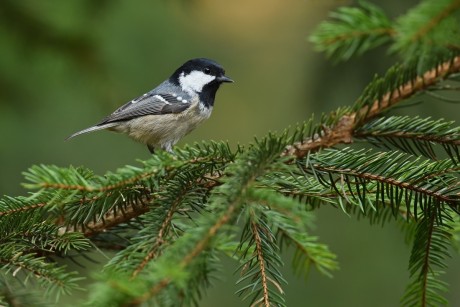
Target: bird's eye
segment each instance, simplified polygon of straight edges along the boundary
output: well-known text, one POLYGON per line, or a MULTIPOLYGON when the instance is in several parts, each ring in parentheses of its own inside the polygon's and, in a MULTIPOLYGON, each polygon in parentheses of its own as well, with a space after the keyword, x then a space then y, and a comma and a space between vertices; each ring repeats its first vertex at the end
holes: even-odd
POLYGON ((210 74, 211 73, 211 69, 207 67, 205 68, 204 69, 204 73, 206 74, 210 74))

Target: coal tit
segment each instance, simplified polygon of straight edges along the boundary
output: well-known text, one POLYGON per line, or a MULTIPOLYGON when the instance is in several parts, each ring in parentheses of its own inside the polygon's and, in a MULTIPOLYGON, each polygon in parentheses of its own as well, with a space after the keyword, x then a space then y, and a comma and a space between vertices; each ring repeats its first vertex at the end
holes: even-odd
POLYGON ((213 108, 216 92, 221 84, 225 82, 233 82, 233 80, 226 76, 223 67, 211 60, 203 58, 196 58, 188 61, 176 70, 171 77, 152 90, 130 101, 119 108, 96 125, 72 134, 68 139, 86 133, 105 129, 117 132, 121 132, 142 143, 146 144, 151 153, 156 149, 160 148, 172 153, 172 147, 183 137, 197 127, 200 123, 209 118, 213 108))

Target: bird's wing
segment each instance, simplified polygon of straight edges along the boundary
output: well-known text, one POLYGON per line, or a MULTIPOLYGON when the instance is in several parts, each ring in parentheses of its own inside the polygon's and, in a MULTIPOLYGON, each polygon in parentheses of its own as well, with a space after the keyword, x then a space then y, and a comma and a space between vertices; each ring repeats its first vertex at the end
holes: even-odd
POLYGON ((149 92, 127 103, 119 108, 110 115, 103 119, 98 125, 122 121, 124 121, 141 116, 150 115, 156 115, 180 113, 189 108, 191 104, 189 100, 178 99, 178 97, 168 94, 149 92))

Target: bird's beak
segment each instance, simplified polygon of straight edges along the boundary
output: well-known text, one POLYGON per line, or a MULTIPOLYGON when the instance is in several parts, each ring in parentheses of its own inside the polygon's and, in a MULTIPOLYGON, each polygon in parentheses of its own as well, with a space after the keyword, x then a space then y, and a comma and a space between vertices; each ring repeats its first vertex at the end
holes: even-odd
POLYGON ((234 81, 230 78, 224 75, 220 76, 216 79, 220 82, 224 82, 233 83, 234 81))

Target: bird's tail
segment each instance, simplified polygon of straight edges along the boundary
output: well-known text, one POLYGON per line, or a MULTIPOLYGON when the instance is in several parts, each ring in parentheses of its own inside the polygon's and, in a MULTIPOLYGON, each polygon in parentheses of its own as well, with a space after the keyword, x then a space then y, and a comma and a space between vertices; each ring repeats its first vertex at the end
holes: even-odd
POLYGON ((108 124, 97 125, 84 129, 73 134, 66 138, 66 140, 68 140, 79 135, 88 133, 113 127, 118 125, 118 123, 106 123, 108 124))

